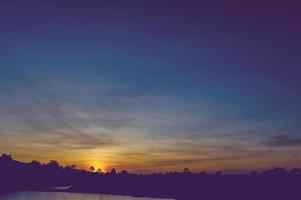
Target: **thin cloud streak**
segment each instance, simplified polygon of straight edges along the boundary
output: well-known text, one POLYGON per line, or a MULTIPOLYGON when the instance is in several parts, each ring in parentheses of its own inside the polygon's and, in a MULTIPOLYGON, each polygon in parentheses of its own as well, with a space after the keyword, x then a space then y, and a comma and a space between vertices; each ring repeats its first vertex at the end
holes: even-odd
POLYGON ((278 135, 270 137, 265 141, 263 143, 265 144, 272 147, 288 147, 301 146, 301 137, 289 135, 278 135))

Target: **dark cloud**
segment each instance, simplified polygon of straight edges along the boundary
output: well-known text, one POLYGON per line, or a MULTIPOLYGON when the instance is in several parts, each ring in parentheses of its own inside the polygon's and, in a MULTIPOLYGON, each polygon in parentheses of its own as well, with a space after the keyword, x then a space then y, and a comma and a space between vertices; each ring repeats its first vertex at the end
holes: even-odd
POLYGON ((296 146, 301 146, 301 137, 294 136, 288 135, 275 135, 277 136, 273 136, 269 138, 265 141, 263 143, 269 146, 276 147, 296 146))
POLYGON ((192 164, 208 162, 230 161, 232 162, 236 160, 236 161, 242 159, 259 156, 261 155, 261 152, 251 152, 249 153, 248 153, 240 155, 220 156, 208 158, 197 158, 199 157, 191 158, 184 158, 172 159, 152 160, 151 163, 153 163, 147 166, 148 167, 158 167, 171 166, 175 166, 185 164, 192 164))

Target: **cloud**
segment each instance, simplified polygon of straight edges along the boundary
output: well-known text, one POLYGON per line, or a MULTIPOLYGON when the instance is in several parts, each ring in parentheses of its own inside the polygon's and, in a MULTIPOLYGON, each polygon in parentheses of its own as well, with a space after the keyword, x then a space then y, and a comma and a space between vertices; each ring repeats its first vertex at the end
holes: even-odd
POLYGON ((51 145, 58 145, 58 146, 70 149, 90 149, 102 147, 106 146, 110 146, 116 144, 115 140, 109 135, 104 133, 98 134, 89 134, 82 132, 81 134, 65 133, 61 133, 57 134, 54 136, 50 136, 48 140, 45 142, 51 145))
POLYGON ((187 157, 171 158, 154 158, 150 160, 146 163, 145 168, 154 168, 159 167, 157 168, 168 167, 172 167, 177 166, 177 167, 185 165, 194 167, 192 166, 203 164, 201 165, 206 166, 205 163, 213 163, 217 164, 220 162, 227 162, 229 163, 234 162, 238 162, 247 158, 252 158, 260 156, 262 156, 262 152, 257 152, 252 152, 246 153, 239 155, 230 155, 226 156, 220 155, 213 157, 203 158, 202 156, 192 155, 191 155, 187 157))
POLYGON ((69 78, 64 79, 40 71, 18 70, 10 80, 0 75, 0 93, 8 93, 0 97, 0 109, 3 114, 1 117, 2 122, 4 117, 8 120, 13 121, 16 125, 7 128, 13 129, 22 125, 22 132, 37 132, 46 133, 55 130, 68 130, 76 134, 82 134, 83 129, 96 126, 108 129, 115 129, 130 125, 132 120, 132 116, 128 114, 132 100, 145 94, 143 90, 138 90, 121 86, 112 86, 108 83, 104 83, 101 81, 91 81, 79 82, 69 78))
MULTIPOLYGON (((26 135, 26 137, 15 134, 2 136, 2 140, 10 146, 14 148, 22 149, 26 151, 31 149, 42 150, 50 150, 54 152, 63 151, 67 150, 68 151, 85 150, 103 148, 107 147, 116 146, 120 144, 118 142, 114 137, 109 134, 103 133, 93 134, 89 134, 84 132, 80 133, 79 132, 75 133, 71 132, 56 132, 58 133, 46 134, 41 134, 31 133, 26 135)), ((5 144, 1 144, 2 146, 5 144)))
POLYGON ((262 142, 265 144, 269 146, 276 147, 296 146, 301 146, 301 137, 292 136, 288 135, 276 135, 271 137, 267 139, 269 140, 262 142))

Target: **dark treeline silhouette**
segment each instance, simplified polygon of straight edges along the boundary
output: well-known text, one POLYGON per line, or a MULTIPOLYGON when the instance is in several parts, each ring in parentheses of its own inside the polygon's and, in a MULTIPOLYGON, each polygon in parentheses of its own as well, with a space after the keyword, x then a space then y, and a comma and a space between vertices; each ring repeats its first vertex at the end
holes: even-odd
POLYGON ((297 168, 289 170, 281 168, 276 168, 260 172, 253 171, 248 174, 234 175, 228 175, 218 172, 211 174, 205 172, 193 173, 186 167, 183 172, 159 173, 145 175, 141 174, 131 174, 126 171, 117 172, 114 168, 110 172, 104 173, 91 167, 89 171, 77 169, 75 165, 62 166, 56 161, 51 161, 45 164, 35 161, 29 163, 25 163, 14 160, 10 155, 3 154, 0 158, 0 191, 5 193, 19 191, 51 191, 51 188, 59 186, 72 186, 67 192, 96 193, 137 196, 146 197, 169 198, 180 200, 209 200, 214 199, 223 200, 234 199, 244 200, 248 199, 257 200, 262 199, 266 200, 279 199, 288 200, 301 199, 301 169, 297 168))

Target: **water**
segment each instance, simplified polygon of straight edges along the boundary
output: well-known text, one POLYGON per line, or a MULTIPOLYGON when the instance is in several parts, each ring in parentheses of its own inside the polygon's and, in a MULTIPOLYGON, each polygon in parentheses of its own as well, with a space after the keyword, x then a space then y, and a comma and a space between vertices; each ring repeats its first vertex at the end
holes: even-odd
POLYGON ((127 196, 111 195, 91 194, 68 193, 61 192, 20 192, 16 193, 8 194, 4 195, 0 195, 0 200, 166 200, 168 199, 148 198, 136 198, 127 196))

